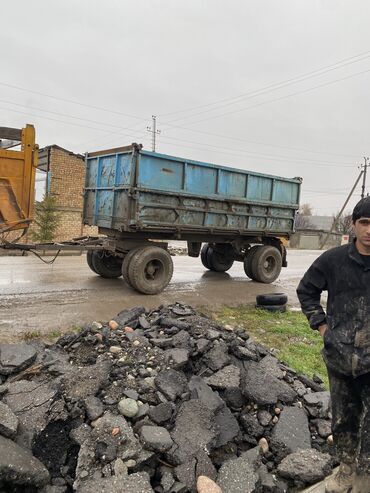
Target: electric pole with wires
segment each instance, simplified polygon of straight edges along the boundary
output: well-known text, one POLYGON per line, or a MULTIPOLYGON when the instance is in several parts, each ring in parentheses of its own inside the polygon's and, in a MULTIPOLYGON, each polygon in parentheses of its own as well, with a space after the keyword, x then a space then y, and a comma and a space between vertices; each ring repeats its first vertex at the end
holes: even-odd
POLYGON ((361 198, 363 198, 366 196, 364 195, 369 195, 368 193, 366 194, 366 186, 367 170, 369 167, 369 157, 364 157, 364 164, 360 166, 363 171, 363 178, 362 187, 361 198))
MULTIPOLYGON (((364 170, 362 165, 358 176, 348 196, 347 197, 345 202, 337 216, 335 218, 333 222, 332 226, 330 230, 325 237, 319 249, 323 249, 325 245, 331 234, 335 231, 338 221, 340 218, 350 200, 360 181, 364 174, 364 170)), ((368 165, 365 157, 365 170, 368 165)))
POLYGON ((156 136, 160 134, 162 132, 159 130, 157 130, 156 125, 156 116, 154 115, 152 115, 152 127, 148 126, 146 130, 152 134, 152 151, 155 152, 156 150, 156 136))

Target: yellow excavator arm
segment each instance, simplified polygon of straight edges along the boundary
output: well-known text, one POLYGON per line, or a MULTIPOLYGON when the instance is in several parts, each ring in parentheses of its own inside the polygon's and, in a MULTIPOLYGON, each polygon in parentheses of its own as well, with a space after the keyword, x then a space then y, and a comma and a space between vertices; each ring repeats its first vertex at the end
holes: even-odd
POLYGON ((17 129, 5 127, 0 127, 0 234, 6 232, 23 229, 26 230, 32 221, 35 195, 35 177, 38 159, 38 147, 35 141, 35 129, 32 125, 27 124, 25 128, 21 129, 17 129), (10 148, 20 144, 21 150, 15 150, 10 148))

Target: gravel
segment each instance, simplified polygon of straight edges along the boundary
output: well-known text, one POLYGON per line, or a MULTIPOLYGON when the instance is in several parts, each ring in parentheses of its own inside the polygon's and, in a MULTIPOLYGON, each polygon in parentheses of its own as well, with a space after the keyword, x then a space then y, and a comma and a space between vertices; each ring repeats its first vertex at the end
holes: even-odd
POLYGON ((148 311, 143 306, 124 310, 105 323, 93 322, 78 333, 66 333, 54 345, 38 343, 0 346, 0 372, 2 379, 0 390, 0 490, 19 493, 69 493, 75 490, 84 493, 99 491, 141 493, 195 493, 198 483, 205 493, 249 493, 279 493, 304 487, 329 472, 334 462, 330 454, 330 399, 318 380, 297 374, 281 362, 266 348, 251 341, 245 330, 230 326, 226 328, 195 312, 191 307, 178 303, 148 311), (33 372, 23 373, 32 366, 33 372))

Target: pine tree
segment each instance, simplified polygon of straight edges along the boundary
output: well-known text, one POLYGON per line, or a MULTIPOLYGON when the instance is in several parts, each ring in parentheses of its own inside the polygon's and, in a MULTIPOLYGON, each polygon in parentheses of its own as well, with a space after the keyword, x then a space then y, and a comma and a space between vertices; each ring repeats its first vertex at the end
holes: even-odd
POLYGON ((37 202, 35 208, 35 219, 34 223, 36 227, 35 231, 32 233, 32 237, 33 241, 40 242, 51 242, 54 240, 55 234, 59 224, 60 220, 60 215, 57 210, 56 206, 56 202, 55 198, 49 195, 44 197, 44 198, 41 202, 37 202))

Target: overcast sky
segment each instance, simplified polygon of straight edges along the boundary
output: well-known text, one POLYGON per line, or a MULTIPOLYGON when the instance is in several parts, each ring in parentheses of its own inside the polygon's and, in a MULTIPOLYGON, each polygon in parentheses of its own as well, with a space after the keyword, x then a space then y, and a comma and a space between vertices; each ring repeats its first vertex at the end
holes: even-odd
MULTIPOLYGON (((106 0, 19 0, 1 3, 0 125, 20 127, 27 123, 35 124, 39 146, 56 144, 78 153, 138 142, 151 149, 151 136, 146 129, 155 114, 161 132, 157 140, 157 151, 199 160, 289 177, 303 176, 302 202, 310 202, 316 214, 330 214, 339 209, 358 174, 358 166, 370 152, 369 110, 370 60, 370 3, 365 0, 106 0)), ((359 189, 349 207, 359 199, 359 189)))

